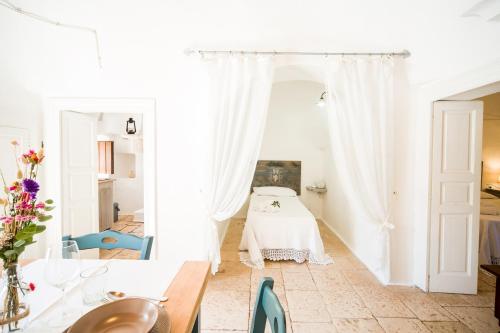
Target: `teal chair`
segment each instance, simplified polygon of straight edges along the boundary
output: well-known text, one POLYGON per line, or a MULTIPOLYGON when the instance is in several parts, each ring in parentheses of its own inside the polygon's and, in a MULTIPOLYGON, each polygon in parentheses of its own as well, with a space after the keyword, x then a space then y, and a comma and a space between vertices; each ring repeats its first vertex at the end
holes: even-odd
POLYGON ((265 277, 261 280, 256 299, 256 303, 254 309, 250 333, 264 333, 266 324, 266 318, 269 323, 272 331, 272 333, 286 333, 286 322, 285 313, 276 295, 273 291, 274 281, 271 277, 265 277))
POLYGON ((63 240, 75 240, 80 250, 92 249, 96 249, 96 248, 109 250, 118 248, 134 250, 140 251, 140 260, 149 260, 153 241, 153 236, 147 236, 143 238, 134 235, 126 234, 111 230, 107 230, 102 232, 84 235, 79 237, 63 236, 63 240))

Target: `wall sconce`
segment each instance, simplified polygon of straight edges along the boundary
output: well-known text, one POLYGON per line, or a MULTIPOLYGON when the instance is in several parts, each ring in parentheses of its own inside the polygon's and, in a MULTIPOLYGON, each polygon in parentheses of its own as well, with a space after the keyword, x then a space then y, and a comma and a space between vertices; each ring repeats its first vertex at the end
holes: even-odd
POLYGON ((129 134, 135 134, 136 132, 136 125, 134 120, 132 119, 134 118, 129 118, 127 122, 126 123, 126 133, 129 134))
POLYGON ((325 97, 326 99, 326 91, 325 91, 321 94, 320 98, 316 104, 317 106, 321 108, 325 106, 326 102, 325 97))

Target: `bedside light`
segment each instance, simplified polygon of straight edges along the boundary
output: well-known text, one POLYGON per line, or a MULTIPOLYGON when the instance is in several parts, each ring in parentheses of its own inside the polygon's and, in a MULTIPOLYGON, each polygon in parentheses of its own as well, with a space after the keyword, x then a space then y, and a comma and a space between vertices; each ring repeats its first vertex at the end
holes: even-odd
POLYGON ((316 104, 318 107, 323 108, 325 106, 326 102, 325 98, 326 94, 326 91, 325 91, 321 94, 320 98, 316 104))

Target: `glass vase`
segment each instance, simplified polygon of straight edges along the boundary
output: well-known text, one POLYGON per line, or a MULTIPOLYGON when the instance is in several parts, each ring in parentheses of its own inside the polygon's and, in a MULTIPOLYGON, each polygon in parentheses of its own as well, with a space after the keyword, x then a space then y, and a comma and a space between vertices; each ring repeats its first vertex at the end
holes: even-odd
POLYGON ((21 332, 28 322, 29 307, 25 300, 27 294, 29 290, 28 286, 22 281, 22 275, 21 266, 16 263, 12 263, 5 267, 2 273, 1 284, 1 289, 0 300, 2 301, 0 305, 0 322, 2 330, 1 331, 2 333, 13 332, 21 332))

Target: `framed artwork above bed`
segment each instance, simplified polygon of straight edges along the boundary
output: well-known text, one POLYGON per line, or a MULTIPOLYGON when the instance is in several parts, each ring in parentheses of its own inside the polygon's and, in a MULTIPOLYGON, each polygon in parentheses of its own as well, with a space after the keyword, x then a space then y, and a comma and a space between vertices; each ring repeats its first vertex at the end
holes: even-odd
POLYGON ((258 160, 255 174, 252 183, 252 192, 254 187, 267 186, 277 186, 290 188, 296 191, 299 196, 301 192, 301 161, 280 161, 258 160))

